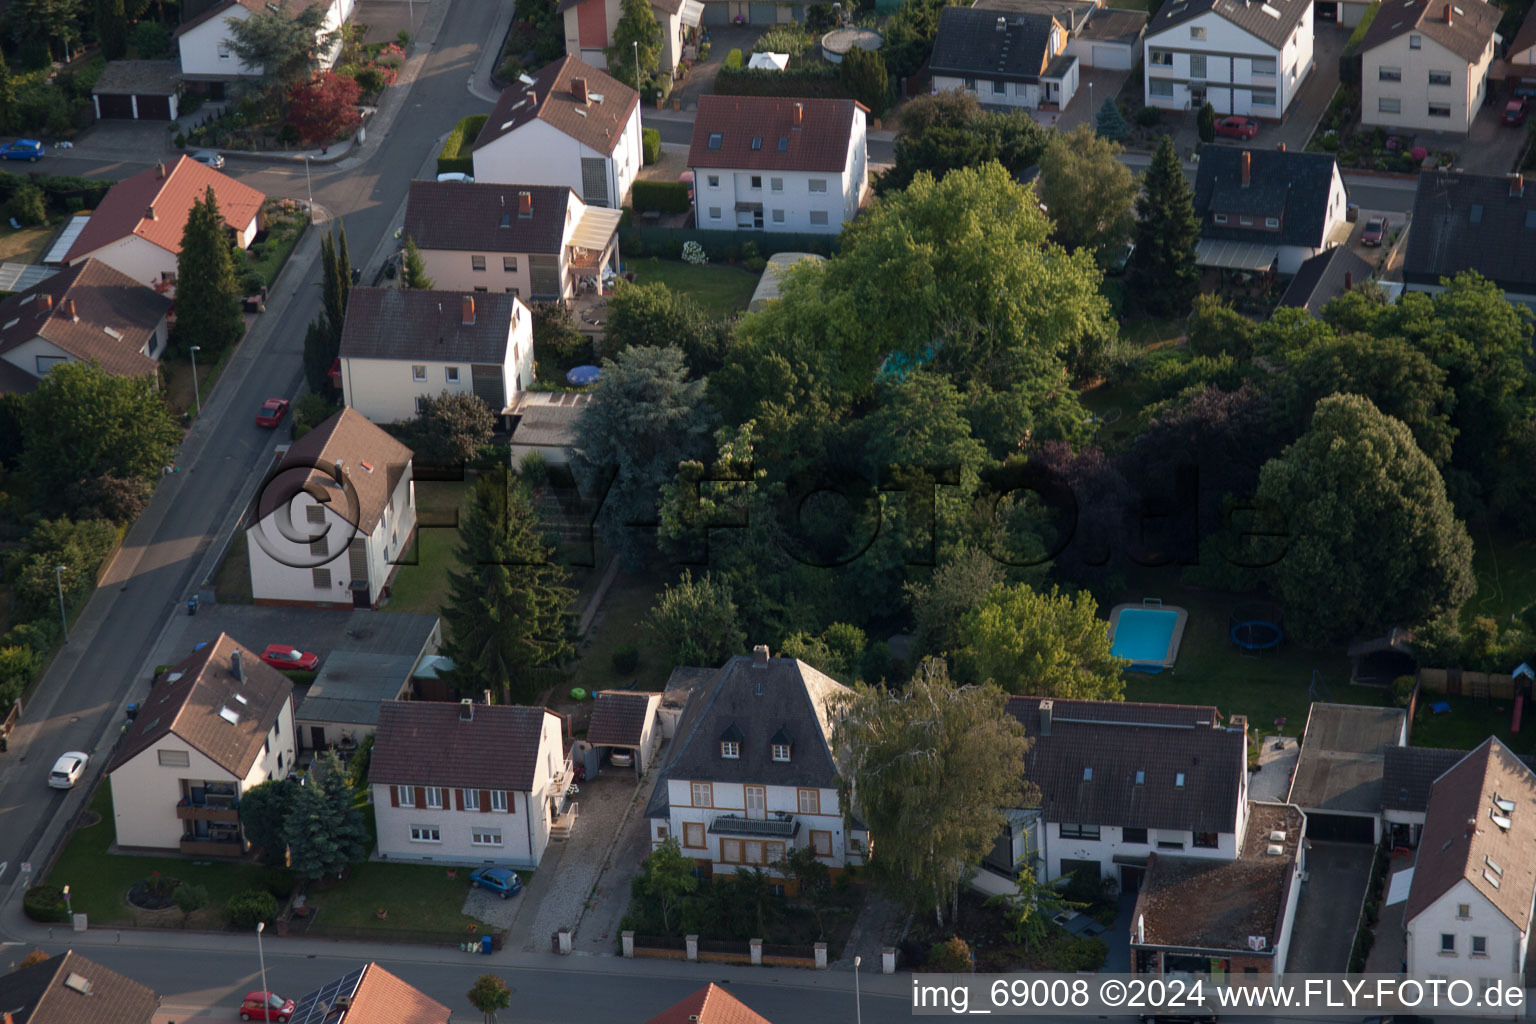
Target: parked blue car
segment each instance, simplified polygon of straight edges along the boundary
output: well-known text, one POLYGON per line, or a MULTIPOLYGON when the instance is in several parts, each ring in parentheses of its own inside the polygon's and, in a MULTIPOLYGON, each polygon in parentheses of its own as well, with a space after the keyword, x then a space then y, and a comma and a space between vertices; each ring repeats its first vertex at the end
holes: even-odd
POLYGON ((0 158, 11 160, 21 160, 36 161, 44 155, 45 147, 40 141, 31 139, 19 139, 0 150, 0 158))
POLYGON ((521 892, 523 884, 519 875, 511 869, 502 867, 488 867, 475 870, 470 877, 471 884, 495 893, 503 899, 507 899, 521 892))

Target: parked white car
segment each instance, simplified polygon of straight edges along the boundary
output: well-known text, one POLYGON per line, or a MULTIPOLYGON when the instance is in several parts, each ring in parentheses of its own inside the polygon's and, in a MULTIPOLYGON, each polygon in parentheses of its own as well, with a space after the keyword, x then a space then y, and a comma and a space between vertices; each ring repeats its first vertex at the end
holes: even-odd
POLYGON ((89 755, 83 752, 74 751, 63 754, 56 762, 49 775, 49 786, 56 789, 72 789, 80 779, 89 761, 89 755))

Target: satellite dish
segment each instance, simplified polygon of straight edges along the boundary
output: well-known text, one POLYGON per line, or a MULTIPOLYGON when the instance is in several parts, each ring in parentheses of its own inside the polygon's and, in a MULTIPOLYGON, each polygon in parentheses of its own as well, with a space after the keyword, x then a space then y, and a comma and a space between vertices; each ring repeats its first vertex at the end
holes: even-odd
POLYGON ((520 73, 518 77, 520 82, 526 86, 531 86, 535 84, 535 80, 530 76, 525 73, 520 73))

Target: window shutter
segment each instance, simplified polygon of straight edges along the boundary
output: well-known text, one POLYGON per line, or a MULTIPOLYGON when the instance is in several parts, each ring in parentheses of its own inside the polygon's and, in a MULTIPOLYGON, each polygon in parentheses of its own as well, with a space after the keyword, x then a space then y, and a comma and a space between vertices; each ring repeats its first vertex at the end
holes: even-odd
POLYGON ((464 790, 460 788, 454 790, 456 806, 457 811, 465 811, 464 796, 464 790))
POLYGON ((390 794, 391 806, 398 808, 399 806, 399 795, 398 786, 392 785, 390 787, 390 794))
POLYGON ((516 812, 516 801, 517 791, 507 791, 507 813, 511 814, 516 812))
POLYGON ((479 793, 479 802, 478 807, 481 813, 487 813, 491 811, 492 807, 490 799, 490 791, 482 789, 479 793))
POLYGON ((425 795, 425 787, 414 787, 415 793, 415 806, 420 809, 425 809, 427 806, 425 795))

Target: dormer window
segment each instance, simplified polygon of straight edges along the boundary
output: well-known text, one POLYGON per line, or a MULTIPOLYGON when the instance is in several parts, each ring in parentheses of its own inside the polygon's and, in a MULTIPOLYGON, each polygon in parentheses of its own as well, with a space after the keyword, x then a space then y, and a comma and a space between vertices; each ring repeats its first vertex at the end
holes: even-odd
POLYGON ((732 741, 721 741, 721 757, 727 759, 739 759, 740 753, 740 746, 738 742, 732 741))
POLYGON ((790 755, 790 746, 787 744, 772 744, 772 760, 776 762, 789 762, 791 758, 790 755))
POLYGON ((786 728, 780 727, 770 738, 771 755, 774 762, 789 762, 791 758, 791 751, 792 739, 786 728))

